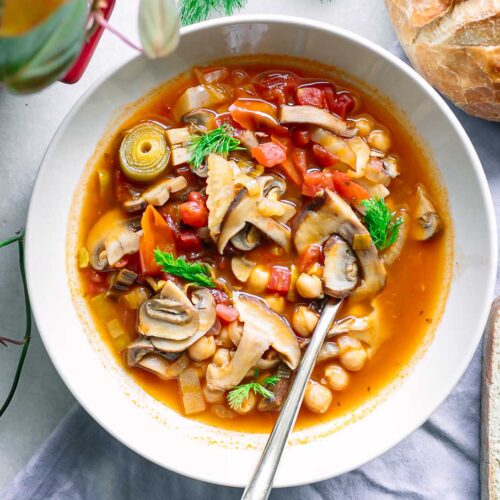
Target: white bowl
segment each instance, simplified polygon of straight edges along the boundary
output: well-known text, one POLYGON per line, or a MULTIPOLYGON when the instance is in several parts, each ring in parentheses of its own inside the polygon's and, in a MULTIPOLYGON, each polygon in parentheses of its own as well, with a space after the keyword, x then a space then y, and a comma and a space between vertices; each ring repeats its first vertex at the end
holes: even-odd
POLYGON ((68 284, 67 245, 74 241, 75 221, 68 223, 72 201, 84 168, 110 119, 123 105, 137 99, 158 84, 197 64, 228 56, 259 53, 298 56, 335 66, 366 82, 392 100, 419 132, 439 168, 447 190, 454 227, 454 269, 447 305, 432 343, 401 383, 368 414, 341 428, 335 423, 295 433, 285 453, 275 481, 276 486, 288 486, 318 481, 353 469, 386 451, 422 424, 450 392, 466 368, 479 342, 491 302, 495 278, 497 247, 493 207, 486 180, 474 148, 456 118, 436 92, 411 69, 389 53, 358 36, 326 24, 281 16, 250 16, 214 20, 184 29, 177 53, 165 60, 151 61, 139 56, 95 84, 79 101, 63 122, 47 151, 35 185, 28 218, 25 257, 34 316, 45 346, 57 370, 73 394, 94 419, 124 444, 150 460, 170 469, 197 479, 233 486, 244 486, 257 461, 266 437, 219 430, 186 419, 160 404, 135 385, 130 376, 120 369, 90 324, 84 327, 73 302, 68 284))

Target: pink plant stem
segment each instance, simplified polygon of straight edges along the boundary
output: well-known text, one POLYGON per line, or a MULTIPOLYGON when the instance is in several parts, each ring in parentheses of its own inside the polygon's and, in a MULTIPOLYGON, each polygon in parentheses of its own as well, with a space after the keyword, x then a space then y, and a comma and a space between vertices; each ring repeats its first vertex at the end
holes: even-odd
POLYGON ((0 344, 4 345, 6 348, 9 343, 15 345, 23 345, 25 341, 24 339, 22 340, 18 340, 12 339, 5 337, 0 337, 0 344))
POLYGON ((98 24, 112 33, 116 36, 127 45, 132 48, 142 53, 143 49, 135 44, 127 38, 121 33, 110 25, 106 19, 102 15, 98 10, 93 13, 93 17, 98 24))

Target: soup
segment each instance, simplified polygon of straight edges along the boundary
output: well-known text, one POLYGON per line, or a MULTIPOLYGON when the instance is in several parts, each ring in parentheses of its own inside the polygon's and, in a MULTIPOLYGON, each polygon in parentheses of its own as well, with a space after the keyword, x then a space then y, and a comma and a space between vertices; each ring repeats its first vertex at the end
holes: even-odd
POLYGON ((399 376, 436 323, 448 288, 451 229, 444 194, 425 155, 385 102, 331 78, 296 67, 229 63, 194 69, 156 92, 123 123, 96 162, 86 186, 77 259, 83 293, 104 339, 123 366, 147 392, 179 413, 215 426, 249 432, 268 432, 277 417, 326 299, 344 300, 340 312, 329 333, 308 384, 297 424, 300 428, 344 415, 357 408, 399 376))

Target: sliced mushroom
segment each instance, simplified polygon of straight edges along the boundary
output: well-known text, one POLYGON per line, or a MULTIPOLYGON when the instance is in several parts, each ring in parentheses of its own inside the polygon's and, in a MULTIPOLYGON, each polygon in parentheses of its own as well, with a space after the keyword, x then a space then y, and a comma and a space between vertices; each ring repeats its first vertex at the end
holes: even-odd
POLYGON ((181 191, 187 187, 187 180, 182 176, 178 176, 179 177, 165 179, 157 183, 143 192, 138 198, 124 202, 124 209, 128 212, 133 212, 144 209, 149 204, 156 206, 163 206, 168 200, 171 194, 181 191))
POLYGON ((200 315, 189 299, 180 288, 171 281, 167 281, 158 296, 145 301, 140 307, 139 312, 137 330, 141 335, 172 340, 183 340, 192 337, 198 330, 200 323, 200 315))
POLYGON ((244 228, 231 238, 231 242, 234 247, 242 251, 249 251, 255 248, 260 244, 261 240, 261 234, 259 230, 250 224, 245 224, 244 228))
POLYGON ((430 199, 429 194, 423 185, 419 184, 416 191, 417 205, 415 212, 416 222, 413 233, 416 239, 422 241, 426 241, 438 234, 442 226, 442 220, 430 199))
POLYGON ((85 247, 89 250, 91 267, 100 272, 110 266, 112 266, 126 255, 134 253, 139 250, 139 246, 141 231, 134 231, 138 219, 124 219, 120 210, 116 209, 106 213, 98 220, 89 233, 87 239, 85 247))
MULTIPOLYGON (((345 240, 352 248, 355 235, 366 235, 368 232, 351 208, 343 199, 328 189, 322 198, 317 198, 312 204, 305 208, 297 221, 294 242, 299 254, 303 253, 308 246, 314 244, 323 244, 331 235, 336 234, 345 240)), ((372 245, 365 249, 354 250, 360 267, 362 279, 357 289, 351 294, 351 298, 361 299, 375 295, 385 285, 386 273, 383 263, 380 259, 375 246, 372 245)))
MULTIPOLYGON (((263 194, 251 195, 247 188, 243 188, 236 196, 229 207, 222 223, 222 227, 218 241, 218 250, 222 254, 228 242, 242 230, 244 229, 247 222, 258 229, 266 236, 274 241, 288 252, 290 249, 290 229, 270 217, 262 216, 258 210, 258 204, 263 194)), ((265 177, 261 177, 257 179, 261 184, 265 184, 269 179, 265 177)))
POLYGON ((199 323, 196 332, 191 336, 185 339, 179 340, 175 340, 164 338, 150 337, 152 345, 158 350, 164 352, 180 352, 184 351, 202 337, 208 334, 217 334, 221 327, 216 317, 215 302, 211 293, 206 289, 201 288, 194 291, 192 295, 192 300, 196 310, 199 315, 199 323))
POLYGON ((228 209, 236 195, 234 184, 234 164, 215 154, 210 154, 207 161, 208 168, 208 172, 206 192, 208 196, 207 201, 207 207, 209 211, 208 225, 213 242, 217 242, 221 229, 221 224, 228 209))
POLYGON ((353 291, 357 284, 359 272, 356 256, 350 246, 339 235, 333 235, 326 242, 324 248, 324 268, 322 278, 324 285, 324 290, 327 295, 338 298, 345 298, 353 291))
POLYGON ((255 262, 249 260, 242 256, 234 256, 231 260, 231 268, 234 275, 240 282, 245 283, 248 279, 252 270, 256 266, 255 262))
POLYGON ((262 398, 258 405, 258 411, 276 411, 280 409, 287 395, 291 381, 292 373, 291 369, 285 363, 280 363, 277 373, 279 380, 275 385, 267 388, 269 390, 273 393, 273 399, 262 398))
POLYGON ((406 241, 409 231, 409 216, 406 210, 400 209, 402 210, 398 210, 398 217, 403 221, 399 227, 398 235, 396 241, 386 250, 382 253, 381 257, 383 262, 385 266, 389 266, 393 264, 400 256, 406 241))
POLYGON ((281 124, 288 124, 297 123, 314 125, 332 132, 343 137, 354 137, 357 133, 357 127, 350 127, 347 121, 341 119, 325 110, 313 106, 305 105, 282 105, 280 108, 280 118, 279 120, 281 124))
POLYGON ((182 121, 192 126, 196 130, 205 133, 210 130, 214 128, 215 124, 216 113, 213 111, 205 109, 197 109, 183 116, 182 121))
POLYGON ((132 367, 138 365, 141 360, 147 355, 152 353, 160 355, 169 361, 175 361, 179 357, 179 353, 161 353, 157 351, 149 339, 146 337, 141 336, 136 339, 127 346, 125 350, 125 359, 128 366, 132 367))
POLYGON ((235 306, 239 313, 240 319, 244 323, 242 336, 234 355, 229 362, 219 367, 212 363, 207 368, 206 377, 209 388, 229 389, 238 385, 248 372, 252 368, 257 364, 266 350, 272 347, 278 352, 285 363, 293 370, 298 366, 300 355, 300 348, 296 337, 287 322, 280 316, 272 311, 263 300, 256 297, 240 293, 235 300, 235 306))
POLYGON ((325 148, 329 152, 333 154, 339 158, 341 162, 352 169, 351 173, 357 169, 357 158, 356 154, 351 147, 350 143, 334 134, 322 128, 316 128, 311 131, 311 139, 325 148))

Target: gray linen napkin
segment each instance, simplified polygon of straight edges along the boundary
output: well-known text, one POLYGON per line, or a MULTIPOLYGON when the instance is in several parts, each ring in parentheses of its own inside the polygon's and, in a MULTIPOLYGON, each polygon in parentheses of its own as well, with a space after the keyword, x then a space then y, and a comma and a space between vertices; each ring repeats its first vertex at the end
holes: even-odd
MULTIPOLYGON (((481 357, 479 348, 466 373, 448 398, 422 427, 384 455, 356 470, 333 479, 301 487, 274 490, 271 495, 272 500, 325 499, 387 499, 391 498, 451 500, 479 498, 479 426, 481 357)), ((242 490, 216 486, 183 477, 152 464, 120 444, 89 417, 81 407, 76 406, 63 420, 25 468, 1 494, 1 499, 62 499, 165 499, 174 500, 189 499, 226 500, 239 498, 242 490)), ((498 219, 500 212, 500 123, 492 123, 470 117, 451 105, 473 142, 483 163, 493 194, 498 219)), ((405 60, 400 47, 396 44, 388 49, 405 60)), ((496 291, 499 294, 498 277, 496 291)))

